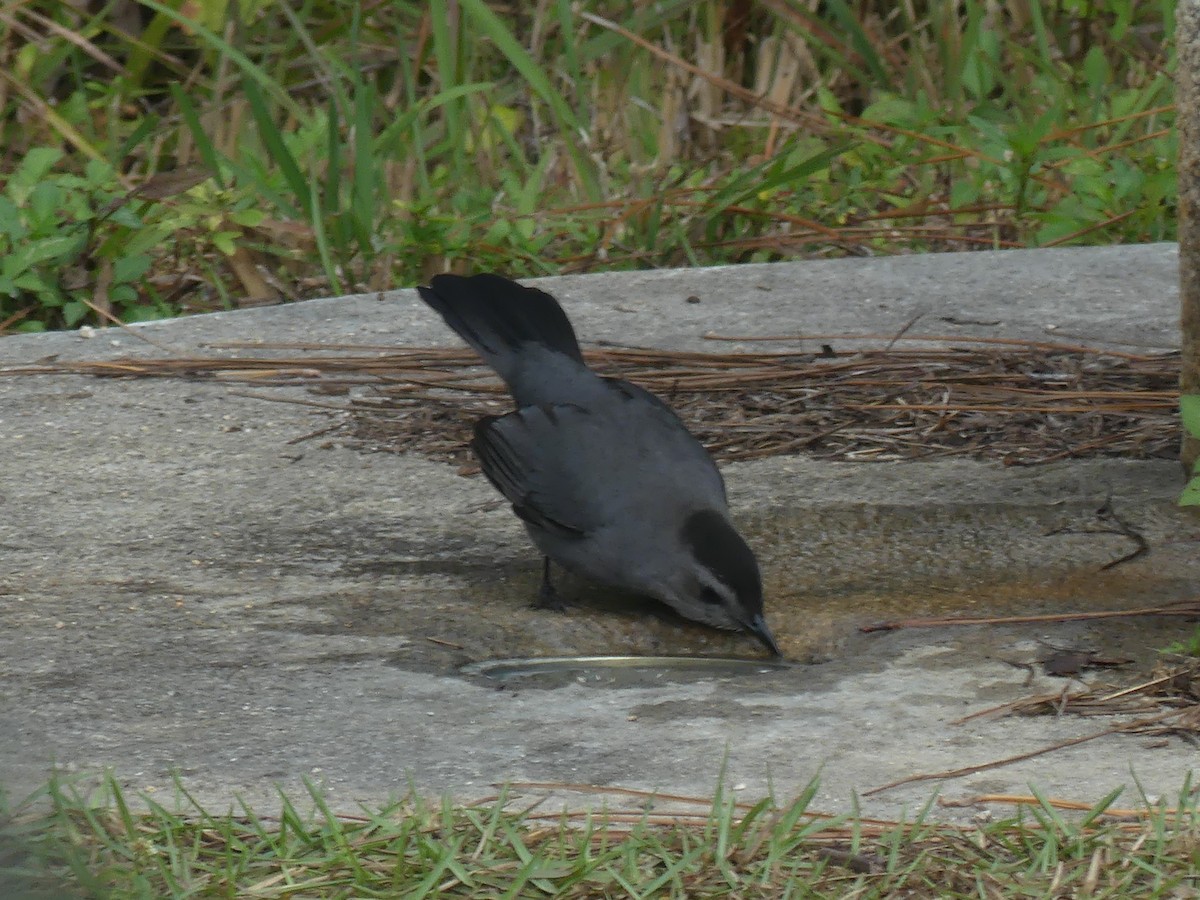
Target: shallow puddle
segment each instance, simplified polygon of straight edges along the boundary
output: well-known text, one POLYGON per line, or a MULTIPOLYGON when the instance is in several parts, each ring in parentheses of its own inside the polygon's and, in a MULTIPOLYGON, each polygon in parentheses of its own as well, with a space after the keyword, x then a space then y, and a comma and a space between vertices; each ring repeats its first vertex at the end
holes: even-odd
POLYGON ((564 686, 570 684, 605 687, 641 687, 666 683, 737 677, 748 678, 795 669, 797 664, 781 660, 759 660, 724 657, 648 656, 579 656, 500 659, 467 664, 461 668, 462 674, 480 676, 499 682, 545 687, 564 686))
MULTIPOLYGON (((977 507, 856 507, 770 511, 742 524, 762 563, 767 618, 787 659, 800 664, 850 658, 863 666, 876 665, 887 633, 862 633, 863 625, 922 617, 978 617, 1093 612, 1164 604, 1193 596, 1200 581, 1195 545, 1177 541, 1178 523, 1169 512, 1144 507, 1134 520, 1152 547, 1148 554, 1104 570, 1131 550, 1129 538, 1096 528, 1093 505, 984 504, 977 507)), ((532 547, 496 564, 476 536, 454 533, 435 546, 394 545, 388 536, 367 529, 355 534, 353 559, 372 561, 371 569, 324 574, 318 583, 302 577, 295 583, 326 588, 321 594, 290 594, 288 572, 280 572, 273 615, 261 614, 258 627, 355 639, 390 638, 403 646, 384 655, 390 665, 457 675, 465 666, 487 662, 587 656, 738 658, 761 666, 770 661, 753 638, 689 623, 652 601, 618 593, 562 573, 557 584, 570 605, 564 613, 532 608, 542 568, 532 547)), ((1052 644, 1095 639, 1097 650, 1141 657, 1191 632, 1185 620, 1122 619, 1071 626, 1051 623, 1023 625, 1020 633, 1052 644)), ((553 678, 614 682, 645 677, 687 679, 743 676, 685 668, 630 675, 612 666, 594 666, 573 672, 559 671, 553 678)), ((297 561, 297 545, 324 559, 310 534, 275 534, 297 561)), ((995 629, 984 627, 972 633, 981 650, 1006 655, 1006 645, 987 648, 995 629)), ((929 640, 956 642, 965 629, 938 625, 929 640)), ((518 681, 551 676, 496 671, 490 676, 518 681)))

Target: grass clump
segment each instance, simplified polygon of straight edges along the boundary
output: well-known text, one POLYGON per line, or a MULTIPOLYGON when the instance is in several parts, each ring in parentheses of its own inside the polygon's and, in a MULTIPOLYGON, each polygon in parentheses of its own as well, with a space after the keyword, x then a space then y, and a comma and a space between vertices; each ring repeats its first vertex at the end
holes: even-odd
POLYGON ((1174 237, 1173 0, 1033 3, 837 0, 816 4, 665 0, 655 5, 559 0, 527 5, 472 0, 367 4, 357 0, 309 0, 303 4, 115 2, 94 6, 46 0, 12 7, 0 36, 9 64, 0 73, 0 251, 0 329, 37 329, 411 284, 447 267, 494 268, 519 276, 604 269, 774 260, 800 256, 1159 240, 1174 237))
POLYGON ((736 803, 719 793, 703 814, 660 815, 648 810, 553 814, 510 811, 504 795, 476 805, 431 804, 411 798, 353 816, 334 815, 314 787, 304 801, 308 814, 282 794, 278 814, 268 817, 245 806, 235 815, 208 812, 180 789, 178 813, 142 795, 132 804, 111 776, 92 797, 58 781, 48 786, 37 807, 0 811, 0 885, 20 896, 175 897, 480 897, 721 896, 740 897, 1039 896, 1189 896, 1196 876, 1197 819, 1190 789, 1185 785, 1183 810, 1150 809, 1139 816, 1110 808, 1119 790, 1073 819, 1062 814, 1056 802, 1035 793, 1013 818, 966 827, 931 823, 926 809, 911 822, 886 822, 858 817, 832 818, 809 811, 815 783, 789 805, 736 803))

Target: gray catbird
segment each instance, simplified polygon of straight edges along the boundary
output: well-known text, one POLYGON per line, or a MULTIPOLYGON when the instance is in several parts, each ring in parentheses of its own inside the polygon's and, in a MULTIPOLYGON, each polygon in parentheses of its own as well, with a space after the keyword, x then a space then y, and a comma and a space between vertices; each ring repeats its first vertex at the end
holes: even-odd
POLYGON ((483 418, 476 424, 471 445, 488 480, 509 500, 545 559, 540 600, 550 606, 557 599, 550 581, 550 560, 596 581, 661 600, 684 617, 715 627, 748 631, 778 657, 779 650, 764 619, 761 579, 755 556, 729 520, 724 481, 709 454, 663 401, 628 381, 598 376, 586 366, 570 322, 553 296, 490 273, 471 276, 439 275, 418 292, 506 383, 518 407, 504 416, 483 418))

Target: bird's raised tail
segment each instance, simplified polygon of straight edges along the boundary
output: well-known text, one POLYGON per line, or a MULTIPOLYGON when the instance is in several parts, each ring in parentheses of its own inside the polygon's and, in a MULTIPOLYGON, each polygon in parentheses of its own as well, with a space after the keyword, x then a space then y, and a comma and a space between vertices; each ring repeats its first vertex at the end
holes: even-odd
POLYGON ((433 277, 429 287, 417 287, 420 297, 512 387, 518 376, 522 354, 534 348, 552 351, 583 365, 583 358, 573 329, 565 313, 552 296, 535 288, 527 287, 495 274, 481 274, 466 276, 444 274, 433 277))

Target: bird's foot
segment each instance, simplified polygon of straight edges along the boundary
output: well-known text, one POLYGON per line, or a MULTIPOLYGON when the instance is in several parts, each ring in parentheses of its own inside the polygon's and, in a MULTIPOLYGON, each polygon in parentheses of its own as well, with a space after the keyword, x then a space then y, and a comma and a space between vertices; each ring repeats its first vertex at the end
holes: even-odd
POLYGON ((568 604, 553 586, 550 576, 550 561, 548 557, 544 559, 543 578, 536 600, 531 604, 531 608, 542 610, 552 610, 565 613, 568 604))
POLYGON ((538 592, 537 597, 531 605, 531 608, 541 610, 551 610, 559 612, 566 612, 569 604, 555 588, 547 583, 543 583, 538 592))

